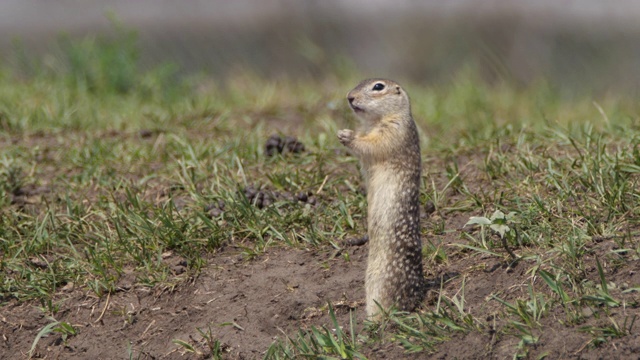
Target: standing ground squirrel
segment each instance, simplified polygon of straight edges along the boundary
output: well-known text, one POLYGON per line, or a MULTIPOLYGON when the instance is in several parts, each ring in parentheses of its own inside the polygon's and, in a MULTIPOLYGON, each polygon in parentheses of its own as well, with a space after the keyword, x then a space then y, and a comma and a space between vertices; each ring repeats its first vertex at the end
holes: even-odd
POLYGON ((358 133, 347 129, 338 131, 339 141, 351 150, 360 159, 367 190, 369 253, 365 280, 367 316, 376 320, 379 316, 379 308, 376 301, 384 310, 394 306, 401 310, 413 311, 423 299, 424 283, 419 225, 419 192, 421 173, 421 159, 418 132, 412 116, 409 97, 398 83, 384 79, 369 79, 363 81, 347 94, 347 98, 352 109, 363 122, 363 128, 358 133))

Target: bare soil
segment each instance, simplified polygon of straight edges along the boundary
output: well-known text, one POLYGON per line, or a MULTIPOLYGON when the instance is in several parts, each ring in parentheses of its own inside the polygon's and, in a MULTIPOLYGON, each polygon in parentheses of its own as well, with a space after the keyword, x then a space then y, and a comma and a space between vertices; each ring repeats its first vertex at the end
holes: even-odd
MULTIPOLYGON (((231 248, 215 255, 208 270, 188 283, 172 289, 153 289, 131 286, 125 275, 117 293, 99 300, 80 291, 72 291, 61 304, 56 320, 68 322, 78 329, 78 334, 63 341, 59 333, 43 339, 38 344, 36 357, 75 359, 106 359, 127 358, 127 349, 130 345, 136 353, 143 353, 142 358, 155 359, 181 358, 180 347, 171 341, 178 339, 194 344, 201 340, 197 328, 205 330, 211 325, 213 337, 219 339, 230 358, 246 359, 261 358, 263 353, 276 338, 313 324, 328 323, 325 309, 328 300, 334 305, 342 323, 348 318, 349 307, 358 307, 363 296, 364 248, 355 248, 350 263, 325 251, 274 250, 252 261, 246 261, 231 248)), ((25 358, 40 328, 51 322, 35 304, 19 304, 15 302, 3 307, 0 330, 4 336, 1 359, 14 359, 17 355, 25 358)), ((362 313, 358 311, 358 320, 362 322, 362 313)))
MULTIPOLYGON (((326 305, 330 301, 336 310, 338 322, 346 328, 349 324, 349 312, 354 309, 358 330, 363 328, 364 296, 363 281, 367 250, 365 246, 347 248, 349 261, 329 249, 312 250, 272 249, 262 256, 247 262, 236 249, 228 247, 213 256, 209 267, 198 276, 172 289, 153 289, 131 285, 135 275, 123 277, 117 293, 99 299, 80 290, 63 289, 59 311, 55 316, 56 320, 68 322, 79 331, 66 339, 56 332, 40 340, 33 358, 64 359, 120 359, 129 357, 128 352, 132 350, 135 358, 150 359, 204 358, 207 354, 205 341, 197 330, 211 330, 213 337, 221 342, 227 359, 254 359, 263 357, 265 351, 276 338, 295 335, 298 329, 331 324, 326 305), (187 342, 200 350, 202 354, 185 353, 183 348, 174 343, 175 338, 187 342)), ((450 296, 459 290, 464 280, 467 311, 486 324, 484 330, 458 334, 438 346, 434 354, 405 354, 401 346, 388 340, 374 346, 364 345, 363 353, 370 358, 500 359, 513 357, 518 338, 497 331, 505 320, 494 321, 500 305, 487 296, 498 291, 504 300, 511 300, 524 294, 527 276, 524 265, 509 269, 495 259, 461 256, 445 266, 430 266, 427 273, 433 285, 424 308, 433 307, 441 276, 450 277, 443 290, 450 296)), ((547 353, 548 358, 597 359, 640 359, 640 335, 636 326, 628 336, 612 340, 597 347, 590 345, 591 336, 558 322, 565 315, 558 313, 543 319, 545 331, 535 335, 541 338, 530 354, 536 357, 547 353)), ((19 303, 14 301, 3 307, 0 317, 0 331, 2 335, 0 359, 26 358, 33 342, 41 328, 52 321, 35 303, 19 303)), ((612 280, 630 283, 640 283, 640 265, 636 260, 627 268, 617 269, 612 280)), ((638 309, 623 309, 609 315, 622 323, 621 316, 638 313, 638 309)), ((607 324, 606 317, 587 318, 585 324, 607 324)), ((174 262, 180 267, 181 259, 169 257, 165 260, 174 262)))

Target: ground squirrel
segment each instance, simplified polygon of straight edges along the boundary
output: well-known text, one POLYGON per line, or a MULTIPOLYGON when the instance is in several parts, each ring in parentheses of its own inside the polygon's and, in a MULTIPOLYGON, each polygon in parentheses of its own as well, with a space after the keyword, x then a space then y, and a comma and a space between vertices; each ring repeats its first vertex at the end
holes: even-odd
POLYGON ((367 191, 369 252, 365 281, 367 317, 378 319, 379 307, 376 302, 384 309, 394 306, 400 310, 413 311, 423 299, 424 283, 419 225, 419 192, 421 173, 421 159, 418 132, 411 113, 409 97, 400 85, 393 81, 382 79, 369 79, 363 81, 346 95, 350 106, 363 123, 362 129, 358 132, 346 129, 338 132, 339 141, 360 158, 367 191))

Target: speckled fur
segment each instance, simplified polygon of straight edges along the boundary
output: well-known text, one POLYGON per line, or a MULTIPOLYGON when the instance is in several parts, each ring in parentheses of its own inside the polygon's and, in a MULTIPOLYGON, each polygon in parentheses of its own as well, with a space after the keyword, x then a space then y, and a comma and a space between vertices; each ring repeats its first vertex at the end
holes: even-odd
POLYGON ((421 172, 421 162, 418 132, 412 117, 409 98, 405 91, 394 81, 383 79, 369 79, 363 81, 347 94, 352 109, 363 122, 362 130, 356 133, 351 130, 340 130, 338 136, 341 142, 360 158, 367 188, 369 251, 365 282, 366 294, 366 311, 369 318, 376 319, 379 312, 377 302, 385 309, 394 306, 400 310, 413 311, 424 298, 424 282, 419 225, 419 191, 421 172), (384 90, 374 90, 375 84, 383 84, 384 90))

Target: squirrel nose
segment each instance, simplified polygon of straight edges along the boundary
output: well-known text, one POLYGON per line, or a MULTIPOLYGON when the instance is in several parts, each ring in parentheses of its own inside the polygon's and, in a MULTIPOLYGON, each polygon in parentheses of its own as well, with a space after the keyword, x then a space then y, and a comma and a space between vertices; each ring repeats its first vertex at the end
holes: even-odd
POLYGON ((350 96, 347 97, 347 98, 350 104, 352 104, 355 98, 356 97, 350 96))

